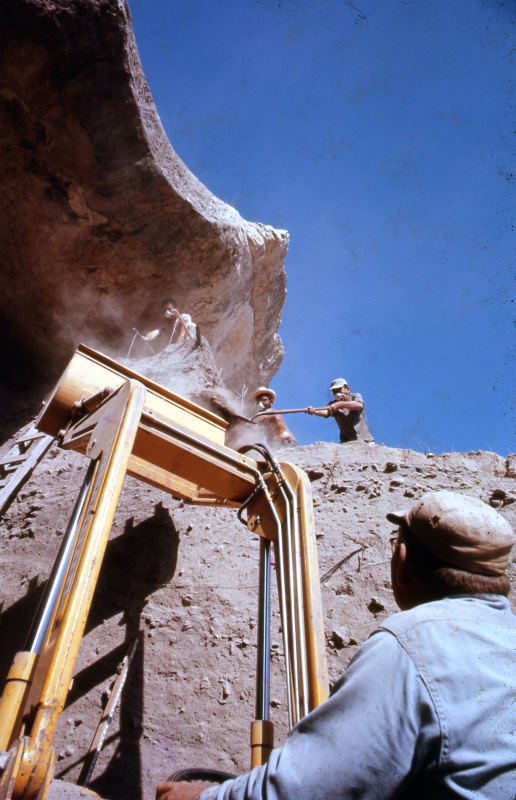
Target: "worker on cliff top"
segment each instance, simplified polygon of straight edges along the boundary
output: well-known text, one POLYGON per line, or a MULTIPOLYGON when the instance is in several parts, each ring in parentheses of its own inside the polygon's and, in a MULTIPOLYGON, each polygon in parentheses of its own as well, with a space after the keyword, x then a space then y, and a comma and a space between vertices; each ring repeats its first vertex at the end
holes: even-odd
POLYGON ((337 378, 331 382, 330 389, 333 393, 334 399, 325 407, 316 409, 310 406, 306 409, 306 413, 327 418, 332 415, 338 424, 340 432, 340 443, 362 440, 373 444, 374 440, 369 429, 364 408, 364 403, 361 393, 351 393, 347 381, 343 378, 337 378))
MULTIPOLYGON (((267 442, 272 449, 278 449, 282 447, 297 445, 297 441, 285 423, 281 414, 273 414, 265 416, 259 417, 256 421, 265 428, 267 442)), ((272 408, 276 396, 275 391, 267 387, 262 386, 257 388, 253 394, 253 398, 258 407, 259 411, 266 411, 272 408)))
POLYGON ((189 314, 181 314, 178 309, 176 301, 171 297, 166 297, 161 302, 161 308, 162 320, 160 326, 146 334, 143 338, 146 342, 152 343, 152 347, 156 353, 169 344, 173 343, 180 344, 188 338, 195 339, 196 333, 196 326, 189 314))
POLYGON ((515 536, 508 522, 495 510, 478 499, 448 491, 427 492, 406 511, 386 514, 397 529, 392 539, 391 575, 393 594, 401 612, 387 618, 359 649, 334 688, 330 698, 300 721, 290 733, 283 747, 272 751, 268 763, 219 786, 181 782, 161 784, 157 790, 157 800, 334 800, 338 798, 417 800, 513 800, 516 796, 516 620, 508 602, 509 583, 506 573, 515 536))

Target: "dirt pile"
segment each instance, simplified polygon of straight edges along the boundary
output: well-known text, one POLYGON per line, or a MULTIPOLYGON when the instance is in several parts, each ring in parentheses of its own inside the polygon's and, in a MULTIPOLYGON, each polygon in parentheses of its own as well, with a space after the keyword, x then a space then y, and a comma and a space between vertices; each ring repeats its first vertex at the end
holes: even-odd
MULTIPOLYGON (((156 783, 182 766, 210 766, 237 772, 249 767, 248 733, 253 714, 258 564, 258 540, 237 521, 235 510, 191 507, 128 477, 124 487, 86 635, 81 648, 73 688, 58 727, 56 774, 68 780, 76 779, 119 662, 135 636, 141 639, 91 787, 105 798, 152 797, 156 783)), ((396 610, 390 592, 389 571, 391 526, 385 519, 386 510, 404 507, 428 489, 447 488, 474 495, 498 508, 512 524, 516 523, 516 456, 506 459, 492 453, 429 455, 375 445, 318 443, 281 452, 280 458, 299 464, 309 474, 313 490, 330 678, 335 681, 359 645, 385 616, 396 610)), ((0 568, 2 576, 1 636, 10 645, 0 654, 0 672, 4 677, 14 651, 22 647, 23 639, 62 537, 87 462, 83 457, 53 449, 5 515, 0 543, 0 568)), ((272 712, 278 744, 286 735, 286 702, 277 603, 273 598, 272 663, 272 712)), ((516 584, 515 563, 510 578, 516 584)))

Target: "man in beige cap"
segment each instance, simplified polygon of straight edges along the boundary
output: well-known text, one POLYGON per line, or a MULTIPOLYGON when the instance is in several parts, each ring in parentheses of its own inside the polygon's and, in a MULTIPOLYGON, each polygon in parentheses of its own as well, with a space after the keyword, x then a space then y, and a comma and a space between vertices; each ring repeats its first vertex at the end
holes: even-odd
MULTIPOLYGON (((295 438, 285 423, 281 414, 273 414, 260 417, 256 420, 264 428, 267 442, 272 449, 277 449, 289 446, 294 446, 298 443, 295 438)), ((267 387, 259 386, 253 394, 253 398, 257 405, 259 411, 267 411, 272 408, 276 396, 275 391, 267 387)))
POLYGON ((392 539, 391 575, 394 597, 402 611, 386 619, 361 647, 333 689, 332 696, 294 727, 283 747, 273 751, 267 764, 215 788, 206 784, 168 783, 158 786, 158 800, 338 800, 344 798, 370 800, 515 800, 516 796, 516 618, 509 609, 507 572, 514 536, 510 525, 499 513, 478 499, 446 491, 427 492, 409 510, 386 515, 399 527, 392 539))

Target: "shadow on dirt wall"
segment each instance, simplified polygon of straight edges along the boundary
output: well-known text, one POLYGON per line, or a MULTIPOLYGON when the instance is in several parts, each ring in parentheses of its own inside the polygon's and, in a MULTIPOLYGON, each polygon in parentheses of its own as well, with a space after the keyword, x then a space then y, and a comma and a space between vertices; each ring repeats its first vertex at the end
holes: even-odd
MULTIPOLYGON (((168 510, 159 503, 154 507, 154 515, 134 527, 133 517, 127 520, 123 534, 108 543, 86 629, 86 634, 108 619, 123 612, 122 623, 125 627, 124 641, 76 674, 72 689, 67 699, 67 706, 116 675, 118 666, 136 638, 138 643, 128 671, 120 702, 120 730, 114 733, 110 730, 106 743, 118 740, 115 754, 102 774, 93 778, 89 786, 103 797, 115 800, 125 800, 129 796, 136 799, 141 798, 141 769, 139 749, 139 740, 142 734, 144 643, 140 630, 141 614, 148 597, 157 589, 171 580, 176 568, 179 537, 168 510)), ((0 686, 2 686, 15 653, 26 646, 25 639, 45 589, 45 583, 37 586, 32 580, 26 595, 0 614, 0 641, 9 642, 9 647, 0 649, 0 686)), ((84 753, 80 759, 66 766, 56 777, 66 778, 67 774, 84 760, 84 753)))

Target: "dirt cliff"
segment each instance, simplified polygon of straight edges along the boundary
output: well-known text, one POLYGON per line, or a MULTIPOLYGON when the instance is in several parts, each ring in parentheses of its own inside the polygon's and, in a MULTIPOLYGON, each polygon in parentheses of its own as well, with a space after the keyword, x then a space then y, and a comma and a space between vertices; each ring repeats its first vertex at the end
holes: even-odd
MULTIPOLYGON (((140 641, 121 700, 90 786, 105 798, 152 797, 156 783, 181 766, 210 766, 238 772, 249 767, 248 731, 253 714, 258 566, 258 541, 237 520, 234 510, 191 507, 128 477, 122 495, 68 703, 58 727, 56 774, 67 780, 76 780, 116 670, 130 642, 139 635, 140 641)), ((406 506, 428 489, 449 488, 478 497, 496 507, 514 525, 516 521, 516 460, 488 453, 430 455, 376 445, 317 443, 280 452, 280 458, 303 466, 312 482, 330 678, 335 681, 363 639, 395 608, 390 589, 389 571, 391 526, 385 519, 385 511, 406 506)), ((5 675, 13 652, 20 647, 55 556, 84 470, 86 458, 53 449, 5 515, 0 543, 2 606, 0 636, 10 647, 1 649, 0 672, 5 675)), ((277 603, 273 598, 272 663, 272 711, 278 744, 286 735, 286 697, 277 603)), ((513 587, 516 582, 515 563, 510 570, 513 587)))

